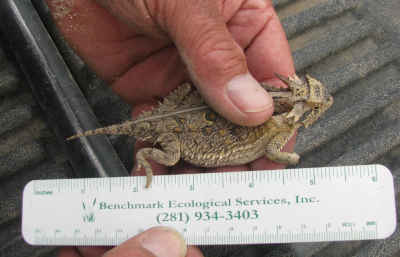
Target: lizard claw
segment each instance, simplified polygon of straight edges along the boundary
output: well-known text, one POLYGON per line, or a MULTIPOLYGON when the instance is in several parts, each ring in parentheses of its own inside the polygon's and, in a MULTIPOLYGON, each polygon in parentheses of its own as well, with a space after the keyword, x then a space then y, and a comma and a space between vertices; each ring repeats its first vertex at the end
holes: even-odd
POLYGON ((303 114, 304 113, 296 109, 292 109, 286 116, 287 119, 293 121, 290 123, 295 123, 299 121, 303 114))
POLYGON ((145 169, 146 179, 146 183, 145 188, 149 188, 151 184, 152 180, 152 173, 151 169, 150 169, 145 166, 140 162, 138 162, 136 170, 137 171, 141 170, 143 168, 145 169))

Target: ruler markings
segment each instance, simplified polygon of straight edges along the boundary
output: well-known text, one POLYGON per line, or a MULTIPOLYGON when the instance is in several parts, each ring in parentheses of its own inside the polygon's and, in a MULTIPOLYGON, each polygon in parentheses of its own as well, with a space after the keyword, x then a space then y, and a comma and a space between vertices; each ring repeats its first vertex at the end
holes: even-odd
MULTIPOLYGON (((372 215, 367 212, 348 217, 339 212, 335 215, 344 216, 337 221, 325 219, 330 213, 323 213, 325 209, 314 209, 323 203, 331 205, 329 195, 312 185, 322 185, 325 192, 333 192, 337 188, 346 185, 351 190, 361 187, 370 191, 380 187, 385 188, 394 186, 383 184, 388 173, 383 166, 376 165, 368 166, 312 168, 275 171, 261 171, 222 173, 210 173, 170 176, 154 176, 154 188, 144 189, 144 177, 109 178, 35 181, 31 184, 30 194, 24 191, 24 198, 28 202, 35 201, 23 210, 23 234, 29 243, 40 244, 57 244, 69 242, 73 245, 97 245, 101 242, 110 245, 117 244, 138 233, 139 229, 125 231, 126 223, 118 224, 119 218, 114 219, 117 227, 112 230, 101 226, 90 233, 89 224, 81 223, 82 227, 64 226, 62 222, 66 222, 70 218, 61 218, 61 224, 51 227, 53 210, 44 219, 43 223, 33 214, 36 210, 31 207, 41 203, 48 191, 56 192, 55 196, 65 194, 84 194, 88 196, 84 210, 78 210, 77 222, 83 222, 82 215, 88 217, 94 207, 111 211, 127 201, 134 201, 130 204, 146 202, 146 193, 154 192, 159 200, 167 199, 165 194, 178 190, 183 197, 189 191, 201 191, 216 201, 228 198, 235 203, 235 196, 239 196, 249 204, 250 200, 265 195, 265 201, 271 201, 267 206, 245 206, 230 210, 237 217, 229 221, 209 221, 201 224, 191 220, 184 228, 178 224, 161 224, 165 225, 177 225, 176 229, 183 232, 189 242, 195 244, 269 243, 369 239, 381 238, 391 233, 396 223, 394 206, 384 206, 388 211, 371 209, 372 215), (301 192, 294 192, 295 188, 307 189, 310 195, 301 196, 301 203, 293 200, 291 205, 271 205, 275 200, 269 197, 282 198, 281 194, 301 194, 301 192), (281 216, 286 216, 285 212, 302 212, 312 214, 316 211, 322 213, 318 216, 323 222, 314 219, 299 221, 297 227, 290 219, 278 221, 281 216), (129 197, 116 205, 100 199, 97 193, 114 194, 125 199, 123 192, 139 194, 135 197, 129 197), (249 218, 252 208, 259 211, 262 217, 267 210, 266 220, 255 223, 250 220, 245 222, 244 217, 249 218), (227 222, 232 225, 226 230, 219 226, 227 222), (274 226, 274 232, 263 224, 273 224, 279 222, 274 226), (311 201, 307 197, 318 197, 318 203, 311 201), (33 224, 40 223, 37 228, 30 226, 29 221, 33 224), (382 228, 378 227, 379 223, 386 224, 382 228), (229 194, 225 194, 221 189, 228 190, 229 194), (323 195, 311 195, 317 192, 323 195), (310 210, 305 206, 314 206, 310 210), (225 196, 219 200, 220 194, 225 196), (267 191, 256 191, 262 189, 267 191)), ((170 209, 169 215, 178 216, 184 213, 203 215, 209 209, 187 209, 192 207, 170 209)), ((213 207, 211 212, 225 220, 227 207, 213 207)), ((355 208, 350 214, 357 210, 357 205, 368 201, 360 196, 359 202, 352 202, 347 208, 355 208)), ((86 222, 97 222, 103 215, 98 211, 92 221, 87 218, 86 222)), ((345 195, 333 205, 340 206, 340 200, 344 205, 349 197, 345 195)), ((52 204, 68 204, 69 199, 59 198, 64 200, 52 204)), ((67 208, 72 209, 81 207, 79 200, 78 204, 67 208)), ((41 210, 37 210, 39 217, 45 216, 41 210)), ((152 215, 143 215, 143 219, 147 220, 152 215)), ((194 201, 208 201, 197 197, 194 201)), ((56 215, 56 211, 64 206, 57 206, 54 211, 56 215)), ((395 197, 388 194, 380 197, 395 197)), ((145 222, 139 226, 147 227, 145 222)), ((394 205, 394 201, 387 201, 394 205)), ((200 196, 196 193, 193 197, 200 196)))

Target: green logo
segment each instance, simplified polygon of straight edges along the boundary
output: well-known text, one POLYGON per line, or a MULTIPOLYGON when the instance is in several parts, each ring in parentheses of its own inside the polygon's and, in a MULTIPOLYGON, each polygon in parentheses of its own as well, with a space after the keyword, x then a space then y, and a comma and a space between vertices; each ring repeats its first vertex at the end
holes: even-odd
POLYGON ((82 208, 84 213, 82 216, 84 222, 89 223, 93 223, 95 220, 94 208, 96 204, 97 201, 95 197, 94 199, 90 200, 82 200, 82 208))

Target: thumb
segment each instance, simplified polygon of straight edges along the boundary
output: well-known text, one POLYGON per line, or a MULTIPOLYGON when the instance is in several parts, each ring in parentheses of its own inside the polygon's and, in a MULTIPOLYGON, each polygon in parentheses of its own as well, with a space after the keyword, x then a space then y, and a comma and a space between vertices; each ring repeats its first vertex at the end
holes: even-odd
POLYGON ((126 241, 117 247, 107 252, 104 257, 171 257, 182 257, 186 256, 187 248, 184 240, 180 234, 174 230, 166 227, 155 227, 141 233, 138 235, 126 241))
POLYGON ((183 59, 196 86, 208 103, 218 112, 226 118, 241 125, 256 125, 265 121, 273 112, 273 100, 248 71, 245 54, 239 45, 235 42, 218 10, 217 1, 195 1, 177 1, 173 15, 168 18, 168 22, 165 28, 175 43, 183 59))

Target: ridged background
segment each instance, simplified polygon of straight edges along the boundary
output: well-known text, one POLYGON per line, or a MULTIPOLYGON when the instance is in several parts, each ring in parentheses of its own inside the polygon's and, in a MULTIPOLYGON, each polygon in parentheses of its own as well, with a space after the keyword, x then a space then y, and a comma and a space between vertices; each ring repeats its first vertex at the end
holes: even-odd
MULTIPOLYGON (((309 73, 325 83, 334 96, 335 104, 321 120, 310 128, 299 133, 296 150, 303 157, 299 167, 309 167, 380 163, 391 169, 395 179, 397 205, 399 209, 400 155, 400 15, 400 1, 394 0, 273 0, 289 39, 295 61, 296 68, 299 74, 309 73)), ((53 134, 44 120, 45 115, 39 108, 32 96, 28 86, 13 60, 13 55, 3 43, 0 47, 0 256, 20 257, 27 256, 56 256, 56 249, 51 247, 32 247, 23 242, 20 232, 21 194, 23 186, 32 179, 63 178, 74 176, 66 155, 61 150, 53 134)), ((223 247, 204 247, 207 256, 220 257, 265 257, 357 256, 374 256, 391 257, 400 256, 400 228, 387 240, 320 243, 223 247)), ((48 29, 52 32, 72 71, 102 124, 111 124, 129 118, 129 108, 110 92, 108 88, 90 72, 83 62, 73 54, 56 34, 53 25, 48 23, 48 29)), ((131 156, 133 139, 113 136, 111 140, 127 168, 132 167, 131 156)))

